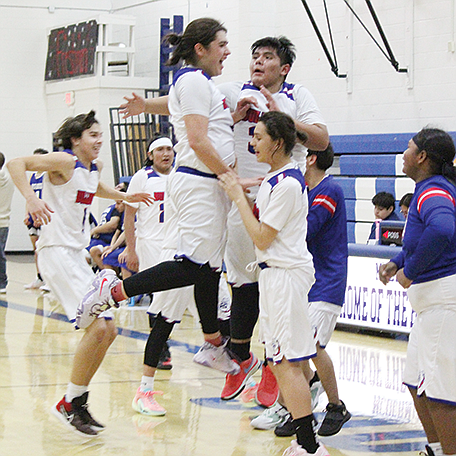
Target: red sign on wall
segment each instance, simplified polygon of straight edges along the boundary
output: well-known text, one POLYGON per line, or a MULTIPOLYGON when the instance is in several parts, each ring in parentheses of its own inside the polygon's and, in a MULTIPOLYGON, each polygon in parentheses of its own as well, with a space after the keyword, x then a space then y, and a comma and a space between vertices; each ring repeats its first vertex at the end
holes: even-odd
POLYGON ((98 37, 98 23, 94 20, 51 30, 49 38, 45 77, 46 81, 77 77, 83 75, 91 75, 95 73, 95 56, 98 37))

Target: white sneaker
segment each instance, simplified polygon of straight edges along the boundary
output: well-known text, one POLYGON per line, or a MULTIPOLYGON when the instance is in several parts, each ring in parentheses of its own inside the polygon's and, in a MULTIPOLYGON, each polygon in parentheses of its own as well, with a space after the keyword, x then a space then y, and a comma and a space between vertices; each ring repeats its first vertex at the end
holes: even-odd
POLYGON ((267 430, 273 429, 284 422, 288 414, 288 410, 277 402, 276 404, 271 407, 266 409, 262 414, 253 419, 250 423, 251 426, 256 429, 267 430))
POLYGON ((113 270, 109 269, 103 269, 97 274, 90 287, 78 307, 76 315, 76 327, 83 329, 88 327, 98 315, 107 310, 113 305, 118 308, 119 304, 113 301, 111 295, 111 289, 120 282, 113 270), (111 299, 114 304, 111 304, 111 299))
POLYGON ((228 340, 226 338, 221 346, 216 346, 208 342, 204 342, 199 351, 194 355, 193 360, 196 363, 233 375, 237 375, 240 371, 240 366, 228 354, 226 347, 228 340))
POLYGON ((30 283, 26 285, 24 285, 24 289, 38 289, 45 284, 44 283, 44 282, 37 277, 35 280, 30 283))
POLYGON ((43 284, 39 289, 44 292, 51 292, 51 290, 49 286, 47 284, 43 283, 43 284))
POLYGON ((0 294, 6 294, 7 290, 5 286, 4 288, 0 288, 0 294))
POLYGON ((322 384, 320 380, 314 382, 310 388, 311 398, 311 405, 312 411, 314 411, 318 405, 320 396, 324 391, 323 385, 322 384))

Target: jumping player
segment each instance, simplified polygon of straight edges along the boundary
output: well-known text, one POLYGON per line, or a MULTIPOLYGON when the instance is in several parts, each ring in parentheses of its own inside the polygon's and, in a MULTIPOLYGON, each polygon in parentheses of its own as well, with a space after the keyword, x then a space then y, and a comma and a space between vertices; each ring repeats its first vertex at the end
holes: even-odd
MULTIPOLYGON (((230 53, 227 46, 226 29, 214 19, 204 18, 190 22, 182 36, 171 34, 168 38, 169 44, 177 45, 168 63, 173 66, 183 59, 187 64, 175 74, 169 97, 169 108, 178 141, 176 147, 177 157, 176 170, 169 178, 169 195, 176 209, 178 229, 178 243, 176 256, 173 261, 167 261, 139 273, 120 283, 111 275, 108 287, 102 287, 104 275, 99 276, 81 303, 78 321, 85 326, 104 308, 108 307, 111 295, 116 303, 130 296, 160 291, 191 285, 195 286, 195 300, 204 334, 205 342, 195 361, 229 373, 239 373, 239 365, 232 361, 225 348, 226 342, 221 335, 217 318, 218 289, 226 236, 226 219, 230 204, 229 200, 217 182, 217 176, 228 171, 235 161, 231 114, 222 95, 214 85, 211 78, 221 74, 224 61, 230 53)), ((173 327, 162 318, 157 320, 162 344, 166 341, 173 327)))
MULTIPOLYGON (((269 111, 282 111, 292 116, 299 134, 306 138, 305 147, 297 144, 293 151, 294 158, 304 167, 306 146, 316 150, 323 150, 328 146, 329 138, 324 120, 313 97, 308 90, 300 85, 284 82, 296 57, 293 44, 285 37, 266 37, 257 41, 251 46, 252 54, 250 65, 250 81, 221 84, 219 88, 226 95, 226 101, 233 112, 241 106, 248 111, 243 115, 238 116, 233 113, 235 122, 234 131, 237 162, 237 171, 242 178, 264 176, 268 167, 256 161, 254 152, 250 142, 253 132, 262 112, 269 111)), ((242 367, 237 375, 228 375, 221 396, 225 400, 235 398, 241 393, 251 376, 260 366, 259 360, 250 350, 251 339, 258 316, 258 286, 256 273, 247 271, 246 266, 256 259, 253 244, 244 227, 235 205, 233 205, 228 217, 227 247, 225 257, 229 282, 232 288, 231 331, 230 349, 242 367)), ((131 98, 125 97, 127 103, 121 106, 126 117, 144 112, 168 115, 169 111, 167 105, 167 97, 146 99, 134 94, 131 98)), ((266 363, 256 397, 257 401, 268 408, 277 400, 278 394, 277 384, 266 363)), ((250 197, 254 202, 255 192, 253 188, 250 197)))
MULTIPOLYGON (((39 269, 46 283, 62 305, 70 322, 74 322, 78 305, 85 291, 95 276, 86 260, 85 248, 90 242, 89 214, 93 196, 118 200, 153 202, 147 193, 130 195, 112 189, 100 181, 101 163, 98 157, 102 142, 102 131, 93 111, 66 120, 56 134, 65 150, 45 155, 36 155, 14 159, 7 163, 12 179, 26 200, 26 207, 34 222, 41 224, 41 233, 37 244, 39 269), (44 172, 42 199, 38 198, 27 180, 26 171, 44 172)), ((88 326, 76 350, 70 381, 65 395, 52 409, 52 413, 73 431, 87 437, 94 437, 105 427, 93 419, 87 408, 88 385, 101 363, 109 347, 117 335, 112 313, 108 312, 102 314, 88 326)))

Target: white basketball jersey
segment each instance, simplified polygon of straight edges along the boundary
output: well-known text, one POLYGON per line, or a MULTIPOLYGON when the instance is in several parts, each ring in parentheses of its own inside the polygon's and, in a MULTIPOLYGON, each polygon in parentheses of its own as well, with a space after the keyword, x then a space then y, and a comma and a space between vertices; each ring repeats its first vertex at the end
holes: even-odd
POLYGON ((228 165, 233 165, 235 161, 234 144, 231 113, 222 94, 217 88, 210 77, 201 70, 191 67, 184 67, 175 74, 173 83, 170 89, 168 105, 172 122, 178 142, 175 147, 176 155, 176 167, 185 166, 193 168, 206 173, 212 172, 206 167, 189 146, 187 133, 183 116, 195 114, 208 118, 208 137, 222 159, 228 165))
POLYGON ((155 200, 153 204, 149 206, 144 203, 128 203, 132 206, 137 208, 135 227, 136 229, 136 237, 139 239, 146 239, 156 241, 163 241, 164 237, 164 223, 165 219, 164 210, 166 186, 168 175, 159 174, 154 170, 152 166, 148 166, 138 171, 132 178, 128 189, 128 193, 132 193, 145 192, 150 194, 155 200))
MULTIPOLYGON (((63 246, 81 250, 85 248, 90 242, 90 228, 89 223, 90 207, 98 187, 100 174, 96 165, 93 161, 89 171, 74 155, 75 167, 71 179, 63 185, 55 185, 50 182, 48 173, 44 173, 42 198, 50 207, 53 211, 50 223, 41 227, 40 235, 37 245, 38 249, 51 246, 63 246)), ((69 150, 65 151, 72 154, 69 150)))
MULTIPOLYGON (((258 102, 258 108, 249 110, 243 120, 235 124, 234 129, 236 158, 237 160, 238 172, 241 177, 254 177, 266 174, 269 168, 266 164, 257 162, 254 150, 250 143, 253 137, 255 127, 262 113, 268 111, 266 98, 261 93, 259 89, 250 82, 236 82, 222 84, 217 87, 226 96, 226 100, 231 110, 234 111, 239 100, 248 97, 255 97, 258 102)), ((314 99, 308 90, 301 85, 284 82, 280 91, 272 95, 280 110, 296 120, 306 124, 326 124, 314 99)), ((305 171, 306 148, 298 143, 293 150, 293 158, 300 166, 302 171, 305 171)))

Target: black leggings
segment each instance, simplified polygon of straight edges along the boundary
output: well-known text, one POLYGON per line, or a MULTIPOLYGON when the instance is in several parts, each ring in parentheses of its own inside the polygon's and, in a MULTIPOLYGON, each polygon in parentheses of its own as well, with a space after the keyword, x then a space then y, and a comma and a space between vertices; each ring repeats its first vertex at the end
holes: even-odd
POLYGON ((208 334, 216 333, 219 329, 219 324, 217 318, 218 296, 220 273, 212 270, 208 264, 200 265, 185 258, 181 258, 175 260, 163 262, 151 268, 147 269, 124 280, 123 285, 126 295, 130 297, 142 294, 146 294, 194 285, 194 294, 196 306, 198 310, 203 333, 208 334))
POLYGON ((171 332, 175 324, 166 322, 164 318, 160 314, 154 318, 154 322, 146 344, 144 355, 144 364, 151 367, 156 368, 158 364, 160 355, 163 349, 164 344, 168 339, 171 332))

